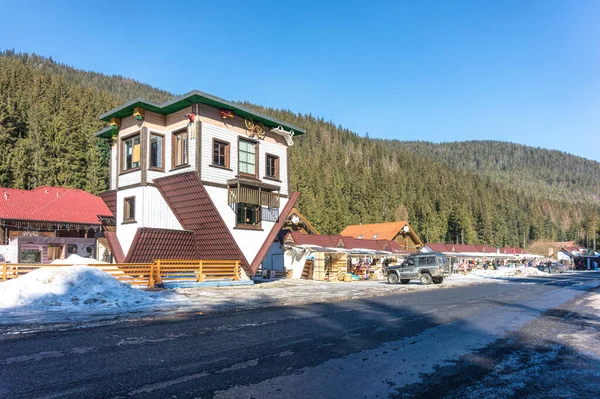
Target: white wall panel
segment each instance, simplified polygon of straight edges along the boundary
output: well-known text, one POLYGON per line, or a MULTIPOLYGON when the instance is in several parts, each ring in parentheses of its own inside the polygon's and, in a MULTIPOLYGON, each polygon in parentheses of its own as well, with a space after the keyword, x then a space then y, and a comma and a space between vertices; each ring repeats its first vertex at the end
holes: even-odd
MULTIPOLYGON (((243 136, 233 131, 207 123, 203 123, 202 128, 202 143, 201 162, 202 180, 220 184, 226 184, 227 180, 235 178, 238 173, 238 138, 243 136), (213 152, 213 139, 222 140, 230 143, 230 171, 224 169, 211 167, 213 152)), ((273 142, 259 140, 259 158, 258 163, 259 173, 258 178, 266 183, 281 186, 281 194, 287 194, 287 147, 273 142), (264 179, 266 166, 266 153, 278 156, 280 160, 280 169, 279 171, 281 183, 275 181, 264 179)))
POLYGON ((202 180, 222 184, 226 184, 227 180, 235 178, 238 170, 238 165, 237 142, 239 135, 232 131, 214 126, 203 122, 202 129, 201 172, 202 180), (220 168, 210 167, 213 160, 213 139, 225 141, 230 143, 230 171, 220 168))
POLYGON ((259 178, 265 183, 281 186, 281 194, 288 194, 287 156, 287 147, 278 144, 264 141, 259 144, 259 178), (269 154, 279 157, 279 177, 280 183, 263 178, 266 176, 266 155, 269 154))
POLYGON ((117 161, 117 145, 115 140, 111 148, 110 172, 111 173, 110 178, 110 189, 112 190, 116 189, 117 179, 118 173, 117 175, 118 165, 119 165, 117 161))
POLYGON ((130 185, 136 184, 140 184, 141 182, 141 172, 142 171, 138 170, 136 171, 127 173, 120 175, 119 176, 119 187, 124 187, 130 185))
POLYGON ((145 227, 169 229, 184 230, 172 211, 156 187, 146 186, 143 191, 143 207, 142 212, 143 218, 140 220, 141 224, 139 227, 145 227))
MULTIPOLYGON (((262 221, 262 230, 256 230, 234 229, 235 225, 236 217, 235 213, 227 203, 227 190, 222 188, 205 186, 206 189, 218 210, 221 216, 247 260, 251 264, 275 223, 262 221)), ((281 198, 281 210, 286 205, 287 199, 281 198)))
POLYGON ((126 257, 138 227, 141 227, 139 222, 141 219, 143 212, 143 187, 137 187, 134 188, 117 191, 117 202, 116 207, 117 211, 116 220, 116 229, 117 237, 122 248, 123 252, 126 257), (124 210, 124 198, 135 196, 135 213, 136 223, 131 223, 123 224, 124 210))

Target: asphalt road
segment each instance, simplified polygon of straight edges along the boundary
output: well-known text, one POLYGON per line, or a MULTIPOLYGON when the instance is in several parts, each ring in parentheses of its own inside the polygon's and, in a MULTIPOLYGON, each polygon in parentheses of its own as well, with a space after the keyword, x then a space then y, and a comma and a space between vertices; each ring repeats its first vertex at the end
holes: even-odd
POLYGON ((494 372, 494 362, 500 362, 525 347, 514 343, 525 338, 516 336, 526 331, 528 336, 534 336, 548 326, 540 321, 551 316, 556 323, 573 313, 552 313, 569 306, 573 307, 600 284, 600 272, 587 272, 522 279, 441 290, 414 292, 390 296, 293 307, 284 307, 217 315, 187 315, 174 318, 71 330, 0 336, 0 398, 169 398, 222 397, 226 398, 305 397, 311 398, 416 397, 426 389, 432 389, 426 397, 439 397, 449 393, 461 397, 461 388, 476 383, 458 378, 455 370, 466 370, 480 381, 494 372), (487 362, 476 363, 484 355, 487 362), (452 387, 450 392, 438 387, 452 387))

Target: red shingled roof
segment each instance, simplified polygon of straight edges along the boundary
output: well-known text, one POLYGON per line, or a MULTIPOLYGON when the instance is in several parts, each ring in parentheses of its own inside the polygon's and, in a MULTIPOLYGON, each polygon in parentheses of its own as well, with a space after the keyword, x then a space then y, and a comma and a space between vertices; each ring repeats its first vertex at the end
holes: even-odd
POLYGON ((434 251, 437 252, 451 252, 451 246, 447 245, 448 244, 436 243, 427 243, 429 244, 425 244, 434 251))
POLYGON ((520 254, 524 254, 525 252, 525 250, 521 248, 509 247, 504 247, 500 248, 500 253, 505 254, 513 254, 511 255, 520 254))
POLYGON ((291 238, 294 244, 299 245, 311 245, 321 247, 334 248, 338 247, 338 243, 342 237, 338 235, 314 235, 304 234, 298 231, 290 231, 286 236, 286 240, 291 238))
POLYGON ((480 251, 478 252, 489 253, 494 253, 494 255, 497 251, 497 248, 483 245, 479 245, 475 247, 480 251))
POLYGON ((158 259, 172 259, 189 260, 200 259, 197 253, 195 237, 193 232, 185 230, 178 230, 151 228, 138 228, 125 262, 126 263, 148 263, 158 259))
MULTIPOLYGON (((439 252, 443 252, 447 253, 451 252, 462 253, 471 253, 476 252, 483 253, 496 254, 498 251, 497 247, 484 246, 484 245, 450 244, 432 243, 428 243, 427 246, 434 251, 439 252)), ((500 254, 509 254, 513 255, 518 254, 525 254, 526 252, 523 248, 508 247, 504 247, 499 249, 500 254)))
POLYGON ((98 195, 105 203, 110 211, 116 216, 117 212, 116 205, 117 207, 117 194, 116 190, 108 190, 110 191, 106 191, 99 194, 98 195))
POLYGON ((298 231, 291 231, 286 236, 285 241, 290 242, 296 245, 311 245, 316 247, 329 248, 342 248, 350 250, 359 249, 364 249, 376 251, 383 251, 392 252, 398 254, 408 254, 411 253, 401 248, 395 241, 387 240, 364 240, 351 237, 346 237, 338 235, 315 235, 303 234, 298 231), (341 246, 337 245, 341 242, 341 246))
POLYGON ((342 237, 342 240, 346 249, 364 249, 377 251, 381 251, 383 250, 377 241, 368 239, 359 239, 351 237, 342 237))
POLYGON ((105 236, 107 240, 108 245, 112 253, 115 263, 125 263, 126 258, 124 254, 121 246, 116 235, 116 232, 105 232, 105 236))
POLYGON ((78 189, 43 186, 32 190, 25 190, 6 188, 0 188, 0 219, 42 221, 98 225, 102 225, 98 216, 110 217, 114 216, 103 200, 99 197, 78 189))
POLYGON ((158 189, 184 229, 192 231, 195 237, 198 258, 208 260, 240 260, 243 268, 249 275, 253 275, 249 264, 215 206, 197 174, 193 172, 188 172, 165 177, 153 180, 158 189))

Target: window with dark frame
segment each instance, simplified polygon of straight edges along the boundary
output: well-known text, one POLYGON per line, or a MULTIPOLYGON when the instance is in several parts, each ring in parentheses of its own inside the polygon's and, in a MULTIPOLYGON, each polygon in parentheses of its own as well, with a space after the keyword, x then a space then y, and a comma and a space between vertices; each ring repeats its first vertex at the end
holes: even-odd
POLYGON ((164 136, 157 134, 150 134, 150 168, 164 170, 164 136))
POLYGON ((135 221, 135 197, 128 197, 124 199, 124 214, 123 221, 126 222, 130 222, 135 221))
POLYGON ((141 167, 140 166, 141 149, 140 140, 140 135, 138 134, 133 136, 128 137, 122 140, 122 171, 125 171, 141 167))
POLYGON ((270 178, 277 179, 279 178, 279 157, 273 155, 267 154, 266 157, 266 176, 270 178))
POLYGON ((237 222, 236 227, 255 227, 259 228, 261 223, 261 209, 260 205, 251 204, 243 203, 238 203, 236 209, 237 222))
POLYGON ((183 130, 178 132, 173 133, 173 167, 183 166, 188 164, 188 134, 187 130, 183 130))
POLYGON ((213 140, 213 165, 226 168, 229 168, 229 143, 217 140, 213 140))
POLYGON ((240 140, 239 143, 238 155, 239 173, 240 175, 244 174, 256 177, 256 166, 257 144, 246 140, 240 140))

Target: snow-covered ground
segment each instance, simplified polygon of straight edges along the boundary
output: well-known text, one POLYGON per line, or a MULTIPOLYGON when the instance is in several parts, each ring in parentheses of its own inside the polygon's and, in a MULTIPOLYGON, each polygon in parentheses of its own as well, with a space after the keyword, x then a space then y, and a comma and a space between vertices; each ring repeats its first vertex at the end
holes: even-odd
MULTIPOLYGON (((231 311, 259 308, 333 301, 388 295, 419 290, 437 290, 474 284, 508 282, 514 277, 548 275, 534 268, 514 268, 484 271, 478 270, 466 275, 451 275, 441 284, 421 285, 416 280, 407 285, 401 284, 392 285, 381 281, 327 282, 300 280, 284 280, 260 282, 249 286, 203 288, 182 288, 173 290, 147 291, 130 287, 120 282, 101 270, 88 266, 62 266, 55 268, 43 268, 16 279, 0 283, 0 325, 73 322, 102 320, 182 312, 198 312, 205 313, 231 311)), ((64 262, 75 262, 75 258, 64 262)))
POLYGON ((538 269, 534 267, 524 267, 501 267, 496 270, 490 270, 492 269, 484 270, 479 269, 471 272, 471 275, 475 276, 486 277, 512 277, 535 276, 548 276, 548 272, 543 272, 538 269))
POLYGON ((36 322, 73 321, 101 315, 145 311, 171 305, 184 299, 175 295, 143 291, 123 284, 103 271, 91 266, 63 266, 38 269, 16 279, 0 283, 0 324, 11 324, 17 321, 27 323, 36 322))

